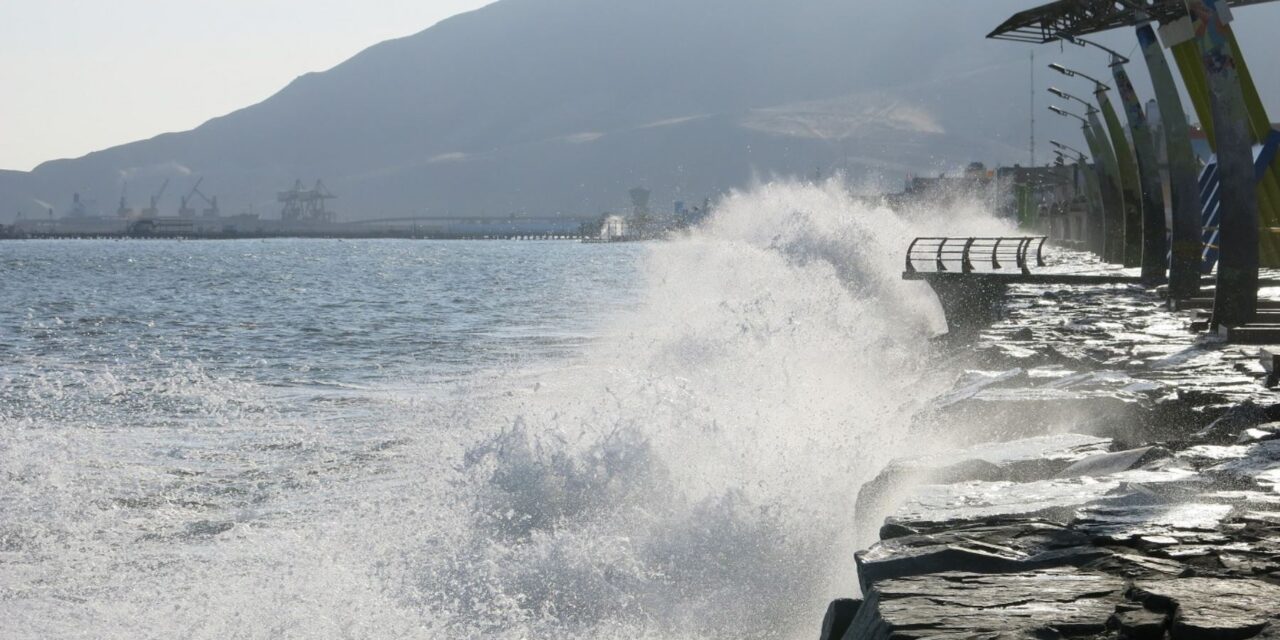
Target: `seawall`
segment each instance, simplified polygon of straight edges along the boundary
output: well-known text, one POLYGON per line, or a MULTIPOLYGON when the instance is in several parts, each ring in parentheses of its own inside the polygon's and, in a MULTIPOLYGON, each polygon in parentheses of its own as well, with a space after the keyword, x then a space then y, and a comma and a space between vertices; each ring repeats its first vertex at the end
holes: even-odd
MULTIPOLYGON (((1268 387, 1276 382, 1264 364, 1278 348, 1226 344, 1215 335, 1193 334, 1187 314, 1168 310, 1158 293, 1135 285, 1013 285, 1004 298, 1003 317, 964 345, 949 345, 941 356, 963 369, 952 390, 912 420, 911 438, 949 443, 946 454, 895 461, 859 491, 855 518, 876 542, 857 554, 857 585, 850 576, 849 597, 830 604, 820 637, 845 640, 917 638, 1280 638, 1280 398, 1268 387)), ((1263 296, 1280 299, 1280 290, 1263 290, 1263 296)), ((1067 254, 1067 261, 1085 262, 1081 254, 1067 254)))

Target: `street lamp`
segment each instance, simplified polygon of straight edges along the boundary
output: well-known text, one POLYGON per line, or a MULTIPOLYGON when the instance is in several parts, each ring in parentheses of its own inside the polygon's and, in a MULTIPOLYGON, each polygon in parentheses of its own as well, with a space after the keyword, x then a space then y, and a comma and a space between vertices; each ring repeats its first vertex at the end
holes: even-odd
POLYGON ((1049 87, 1048 91, 1052 94, 1063 99, 1076 101, 1085 106, 1088 114, 1098 111, 1092 104, 1085 100, 1054 87, 1049 87))
POLYGON ((1068 151, 1073 152, 1080 156, 1084 156, 1085 154, 1077 149, 1065 144, 1055 140, 1051 140, 1050 143, 1056 148, 1054 153, 1062 153, 1058 150, 1068 151))
POLYGON ((1080 77, 1091 81, 1095 83, 1097 91, 1106 91, 1112 88, 1105 83, 1084 73, 1073 70, 1056 63, 1050 63, 1049 68, 1068 77, 1080 77))
POLYGON ((1089 126, 1089 120, 1084 117, 1069 111, 1063 109, 1054 105, 1049 105, 1047 109, 1061 116, 1074 118, 1081 121, 1083 126, 1089 126))
POLYGON ((1130 60, 1125 56, 1114 50, 1092 41, 1081 38, 1068 35, 1062 35, 1061 39, 1081 47, 1092 46, 1102 50, 1112 56, 1111 66, 1127 64, 1130 60))

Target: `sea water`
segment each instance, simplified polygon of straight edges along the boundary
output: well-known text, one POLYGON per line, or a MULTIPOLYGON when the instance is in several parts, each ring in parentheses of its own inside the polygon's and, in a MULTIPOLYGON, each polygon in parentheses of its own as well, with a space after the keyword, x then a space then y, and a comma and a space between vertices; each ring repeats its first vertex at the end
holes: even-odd
POLYGON ((226 241, 31 241, 0 244, 0 638, 632 638, 813 637, 828 599, 857 594, 852 554, 861 545, 852 509, 858 488, 892 457, 928 446, 908 437, 909 416, 951 381, 930 362, 929 338, 945 326, 927 287, 900 281, 903 251, 913 234, 1006 231, 979 210, 899 212, 855 201, 836 180, 822 185, 776 182, 727 196, 704 228, 662 243, 262 240, 226 241))

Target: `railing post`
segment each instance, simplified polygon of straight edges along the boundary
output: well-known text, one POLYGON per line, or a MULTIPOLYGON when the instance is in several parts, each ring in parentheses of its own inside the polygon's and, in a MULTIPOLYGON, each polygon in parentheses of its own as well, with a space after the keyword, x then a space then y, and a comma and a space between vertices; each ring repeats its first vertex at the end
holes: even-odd
POLYGON ((1037 267, 1045 267, 1046 265, 1043 255, 1043 247, 1047 241, 1047 236, 1039 238, 1041 239, 1037 248, 1037 267))
POLYGON ((974 269, 970 257, 971 246, 974 244, 975 238, 971 237, 967 239, 962 252, 962 273, 971 273, 974 269))
POLYGON ((1030 238, 1024 238, 1019 241, 1017 252, 1017 266, 1024 275, 1029 275, 1030 272, 1027 263, 1027 254, 1029 250, 1030 238))
POLYGON ((915 238, 910 245, 906 257, 906 271, 909 273, 916 273, 912 260, 912 257, 915 247, 919 242, 921 238, 915 238))
POLYGON ((992 250, 992 261, 991 259, 993 269, 1001 269, 1002 267, 998 260, 998 252, 1000 245, 1004 238, 998 237, 997 236, 995 244, 992 250))
POLYGON ((943 258, 943 250, 947 242, 948 238, 942 238, 937 250, 936 259, 936 270, 941 272, 943 271, 947 271, 943 258))

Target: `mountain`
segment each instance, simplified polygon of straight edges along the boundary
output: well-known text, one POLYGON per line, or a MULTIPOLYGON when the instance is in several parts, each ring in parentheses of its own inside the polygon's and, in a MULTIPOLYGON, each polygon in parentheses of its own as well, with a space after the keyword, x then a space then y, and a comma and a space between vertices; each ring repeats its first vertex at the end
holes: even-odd
MULTIPOLYGON (((28 173, 0 172, 0 218, 67 206, 78 191, 109 213, 125 189, 136 207, 167 178, 174 180, 162 209, 177 209, 177 196, 201 175, 206 193, 220 195, 224 210, 275 214, 275 191, 320 177, 340 197, 335 206, 346 219, 422 215, 595 214, 627 203, 627 189, 641 184, 653 190, 655 206, 710 196, 772 174, 807 174, 844 167, 855 177, 882 175, 896 183, 908 172, 938 171, 978 160, 990 163, 1026 161, 1029 47, 985 40, 983 35, 1026 2, 941 3, 929 0, 642 0, 504 0, 455 17, 417 34, 374 45, 331 70, 301 76, 271 98, 188 130, 108 149, 80 158, 47 162, 28 173)), ((1065 135, 1073 135, 1068 124, 1052 122, 1065 135)))

